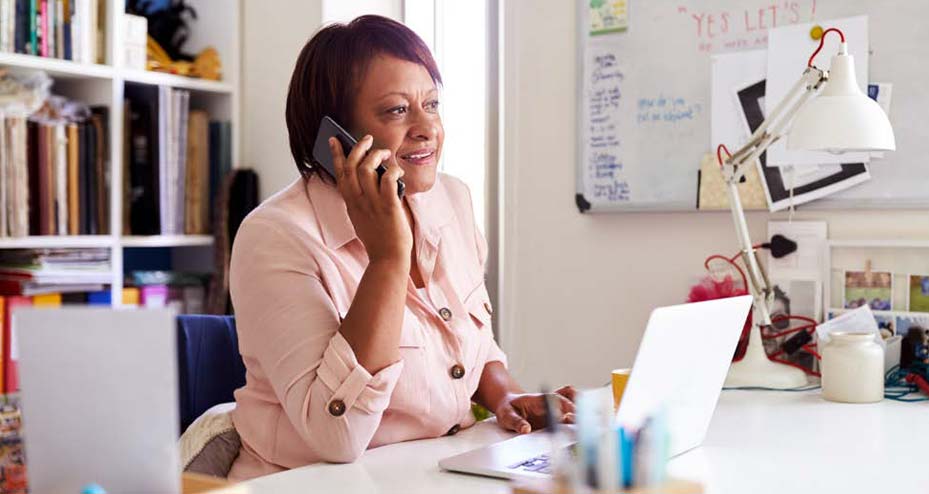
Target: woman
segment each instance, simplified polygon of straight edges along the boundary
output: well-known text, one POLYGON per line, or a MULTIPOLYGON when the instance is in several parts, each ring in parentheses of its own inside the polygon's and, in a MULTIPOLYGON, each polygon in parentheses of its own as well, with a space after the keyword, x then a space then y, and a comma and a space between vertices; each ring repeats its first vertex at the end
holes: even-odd
MULTIPOLYGON (((231 292, 237 318, 240 348, 247 370, 247 385, 236 392, 237 409, 232 417, 243 445, 230 473, 232 479, 244 479, 322 461, 351 463, 366 449, 395 442, 453 434, 474 423, 470 405, 472 400, 495 412, 501 427, 524 434, 544 423, 543 396, 525 393, 510 377, 490 327, 491 307, 484 282, 485 242, 475 225, 469 193, 463 182, 436 172, 445 136, 438 110, 440 75, 426 45, 404 25, 379 16, 363 16, 346 25, 331 25, 319 31, 301 51, 290 83, 286 112, 291 151, 302 177, 257 208, 241 225, 234 245, 231 268, 231 292), (329 142, 337 177, 319 169, 311 154, 321 117, 329 115, 361 139, 346 158, 337 140, 329 142), (397 197, 397 178, 407 185, 403 200, 397 197), (375 170, 381 163, 388 169, 380 181, 375 170)), ((573 389, 566 387, 557 392, 566 421, 573 420, 573 389)))

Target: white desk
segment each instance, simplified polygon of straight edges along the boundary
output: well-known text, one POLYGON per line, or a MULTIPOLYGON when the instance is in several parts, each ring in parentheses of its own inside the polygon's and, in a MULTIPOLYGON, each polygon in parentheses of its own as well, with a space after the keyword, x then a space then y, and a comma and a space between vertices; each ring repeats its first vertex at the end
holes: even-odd
MULTIPOLYGON (((674 459, 671 464, 672 474, 706 483, 707 493, 828 493, 929 492, 929 481, 924 474, 929 444, 929 403, 902 403, 888 400, 872 405, 849 405, 823 401, 818 391, 800 393, 728 391, 723 393, 704 446, 674 459)), ((510 437, 489 420, 451 437, 391 445, 368 451, 353 465, 314 465, 256 479, 246 483, 252 493, 423 493, 436 494, 510 493, 505 481, 442 472, 437 465, 438 459, 510 437)))

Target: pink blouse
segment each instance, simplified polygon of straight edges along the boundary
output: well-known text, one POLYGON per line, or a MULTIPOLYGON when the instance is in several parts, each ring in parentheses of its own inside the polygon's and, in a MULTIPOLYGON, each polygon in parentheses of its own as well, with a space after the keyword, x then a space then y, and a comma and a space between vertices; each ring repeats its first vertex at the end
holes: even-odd
POLYGON ((339 191, 316 176, 298 180, 262 204, 245 219, 236 236, 231 259, 231 293, 238 328, 239 346, 247 371, 247 384, 235 393, 237 406, 232 417, 243 444, 229 475, 232 480, 241 480, 323 461, 351 462, 369 448, 402 441, 443 436, 475 423, 469 406, 486 362, 506 360, 494 340, 490 321, 492 311, 484 281, 487 244, 475 225, 469 190, 460 180, 440 173, 432 190, 407 197, 415 221, 414 234, 415 258, 427 290, 424 298, 410 280, 400 343, 401 360, 372 375, 358 363, 352 349, 338 330, 341 318, 346 315, 368 262, 366 250, 356 236, 339 191))

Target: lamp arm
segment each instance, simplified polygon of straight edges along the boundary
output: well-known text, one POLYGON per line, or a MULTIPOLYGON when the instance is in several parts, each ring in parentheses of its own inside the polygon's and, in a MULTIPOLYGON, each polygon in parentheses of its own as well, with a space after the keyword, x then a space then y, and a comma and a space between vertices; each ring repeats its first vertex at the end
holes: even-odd
POLYGON ((750 137, 749 141, 723 162, 723 171, 736 233, 741 247, 740 254, 747 270, 749 289, 753 297, 759 326, 771 326, 770 306, 773 300, 773 291, 769 280, 760 263, 750 238, 747 222, 737 186, 744 175, 748 164, 752 163, 769 147, 780 138, 785 127, 802 106, 814 95, 828 78, 828 73, 815 67, 808 67, 786 95, 750 137))

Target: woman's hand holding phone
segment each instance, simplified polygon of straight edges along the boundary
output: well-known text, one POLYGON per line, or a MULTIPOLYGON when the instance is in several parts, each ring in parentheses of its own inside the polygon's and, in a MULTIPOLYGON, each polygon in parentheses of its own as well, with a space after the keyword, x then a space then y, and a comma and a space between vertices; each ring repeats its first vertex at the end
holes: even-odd
POLYGON ((394 163, 389 163, 392 153, 386 149, 372 149, 374 139, 367 134, 353 148, 347 156, 338 140, 333 137, 328 140, 336 175, 336 185, 346 203, 349 216, 359 238, 365 246, 370 261, 404 262, 409 263, 413 242, 411 229, 398 194, 397 180, 403 176, 403 169, 394 163), (376 169, 383 162, 388 169, 380 179, 376 169))

